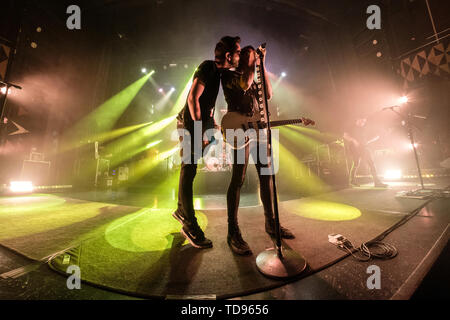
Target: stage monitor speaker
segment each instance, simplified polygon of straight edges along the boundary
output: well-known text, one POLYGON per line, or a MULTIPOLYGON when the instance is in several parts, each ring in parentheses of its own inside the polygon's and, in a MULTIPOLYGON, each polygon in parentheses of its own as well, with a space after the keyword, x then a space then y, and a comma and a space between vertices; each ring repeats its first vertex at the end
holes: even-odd
POLYGON ((51 162, 49 161, 42 161, 24 160, 21 175, 21 180, 31 181, 35 185, 39 186, 40 185, 45 185, 49 182, 51 162))

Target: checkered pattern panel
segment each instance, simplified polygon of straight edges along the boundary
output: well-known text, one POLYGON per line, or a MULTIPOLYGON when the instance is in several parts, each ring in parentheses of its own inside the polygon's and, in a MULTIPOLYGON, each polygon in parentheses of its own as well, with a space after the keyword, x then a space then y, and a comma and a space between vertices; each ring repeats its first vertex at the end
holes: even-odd
POLYGON ((8 63, 9 58, 10 54, 11 48, 3 44, 0 44, 0 80, 4 81, 3 80, 5 79, 8 63))
POLYGON ((399 69, 397 71, 404 80, 404 87, 408 88, 411 83, 418 80, 424 76, 431 74, 448 79, 450 79, 450 42, 447 38, 446 41, 426 48, 405 58, 400 61, 399 69))

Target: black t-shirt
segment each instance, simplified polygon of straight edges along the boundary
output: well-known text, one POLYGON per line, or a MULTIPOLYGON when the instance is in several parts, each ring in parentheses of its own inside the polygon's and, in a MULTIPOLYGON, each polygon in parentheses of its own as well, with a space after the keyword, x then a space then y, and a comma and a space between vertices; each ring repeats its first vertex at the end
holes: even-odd
MULTIPOLYGON (((202 62, 195 73, 193 79, 197 78, 203 83, 205 87, 203 92, 199 99, 201 111, 202 122, 209 125, 213 124, 213 114, 211 117, 211 112, 215 105, 220 85, 220 71, 217 67, 214 61, 208 60, 202 62)), ((190 114, 187 100, 184 107, 179 113, 178 118, 183 121, 184 127, 189 129, 193 127, 193 120, 190 114)))
POLYGON ((367 125, 362 127, 358 126, 357 126, 355 121, 350 122, 346 124, 344 132, 346 133, 351 137, 358 141, 360 145, 360 147, 362 147, 366 144, 368 140, 367 135, 368 137, 367 129, 367 125))
POLYGON ((251 116, 257 109, 257 92, 258 92, 256 83, 254 81, 248 90, 244 91, 240 85, 240 79, 242 74, 236 71, 226 70, 222 73, 222 86, 224 94, 228 107, 228 111, 235 111, 251 116))

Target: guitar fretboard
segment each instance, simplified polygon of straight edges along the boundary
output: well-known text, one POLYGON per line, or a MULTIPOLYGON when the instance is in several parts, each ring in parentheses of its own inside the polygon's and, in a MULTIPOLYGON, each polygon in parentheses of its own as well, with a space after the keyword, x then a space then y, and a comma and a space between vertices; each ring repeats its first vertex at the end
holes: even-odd
POLYGON ((270 126, 273 127, 284 125, 297 124, 304 122, 301 120, 303 119, 293 119, 289 120, 284 120, 270 121, 270 126))

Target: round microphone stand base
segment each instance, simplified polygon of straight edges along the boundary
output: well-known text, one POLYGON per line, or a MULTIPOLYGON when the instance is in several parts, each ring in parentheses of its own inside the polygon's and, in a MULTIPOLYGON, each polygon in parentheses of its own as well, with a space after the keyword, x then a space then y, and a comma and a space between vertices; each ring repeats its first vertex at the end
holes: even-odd
POLYGON ((275 248, 263 251, 259 254, 256 259, 256 265, 260 272, 266 276, 276 278, 290 278, 298 275, 303 272, 306 268, 307 263, 299 254, 292 250, 283 248, 281 256, 278 254, 278 250, 275 248))

